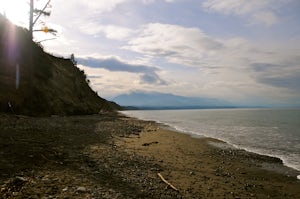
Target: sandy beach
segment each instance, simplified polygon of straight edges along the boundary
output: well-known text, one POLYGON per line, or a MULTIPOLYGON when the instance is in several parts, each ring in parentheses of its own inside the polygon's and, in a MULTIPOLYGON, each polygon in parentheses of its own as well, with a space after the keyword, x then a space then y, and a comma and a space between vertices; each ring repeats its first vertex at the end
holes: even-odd
POLYGON ((0 115, 0 190, 0 198, 300 198, 300 182, 296 177, 300 172, 284 166, 279 159, 260 155, 228 147, 226 143, 211 138, 193 138, 188 135, 169 130, 153 122, 141 121, 114 113, 88 116, 31 118, 23 116, 0 115))
POLYGON ((136 136, 122 140, 125 149, 131 151, 144 155, 148 158, 152 158, 161 164, 163 168, 162 174, 182 193, 185 198, 298 198, 300 195, 300 183, 295 177, 299 172, 289 168, 285 167, 279 159, 248 152, 232 148, 225 143, 218 140, 207 138, 193 138, 188 135, 164 129, 160 127, 158 130, 141 133, 138 137, 136 136))

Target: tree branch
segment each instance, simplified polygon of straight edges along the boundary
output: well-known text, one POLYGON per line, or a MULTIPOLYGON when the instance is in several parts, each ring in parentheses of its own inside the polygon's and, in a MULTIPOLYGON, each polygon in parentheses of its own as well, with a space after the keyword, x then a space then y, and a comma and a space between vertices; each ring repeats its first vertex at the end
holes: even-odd
POLYGON ((47 8, 51 0, 49 0, 44 7, 40 12, 40 13, 37 17, 32 24, 33 27, 38 20, 42 13, 44 13, 46 8, 47 8))

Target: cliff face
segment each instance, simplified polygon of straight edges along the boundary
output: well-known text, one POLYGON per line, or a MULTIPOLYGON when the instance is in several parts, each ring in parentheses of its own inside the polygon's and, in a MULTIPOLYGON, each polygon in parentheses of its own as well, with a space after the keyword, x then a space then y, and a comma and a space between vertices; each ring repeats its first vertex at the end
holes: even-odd
POLYGON ((12 24, 0 15, 0 112, 14 112, 17 114, 40 115, 51 115, 56 114, 60 115, 89 114, 97 113, 100 111, 109 111, 122 108, 120 106, 112 102, 107 101, 96 94, 89 86, 84 72, 77 68, 71 60, 62 58, 55 57, 44 52, 40 46, 30 40, 28 31, 12 24))

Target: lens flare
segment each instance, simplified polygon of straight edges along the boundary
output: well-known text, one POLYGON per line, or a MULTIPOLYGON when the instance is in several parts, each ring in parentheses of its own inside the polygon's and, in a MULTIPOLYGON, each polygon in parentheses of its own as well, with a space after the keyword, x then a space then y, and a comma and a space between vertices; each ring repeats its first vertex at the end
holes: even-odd
POLYGON ((20 81, 20 69, 19 64, 16 64, 16 83, 15 81, 16 85, 16 89, 20 88, 19 87, 20 81))

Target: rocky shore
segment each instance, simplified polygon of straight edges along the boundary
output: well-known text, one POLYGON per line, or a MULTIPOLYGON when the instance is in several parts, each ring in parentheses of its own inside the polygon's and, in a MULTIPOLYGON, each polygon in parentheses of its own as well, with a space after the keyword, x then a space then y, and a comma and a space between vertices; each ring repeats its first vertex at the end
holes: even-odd
POLYGON ((195 139, 187 135, 167 130, 152 122, 141 121, 123 116, 117 113, 107 113, 99 115, 63 117, 56 116, 35 118, 23 116, 0 115, 0 198, 126 198, 284 198, 300 198, 300 181, 295 178, 300 172, 283 166, 279 159, 259 155, 241 150, 225 147, 226 144, 217 140, 207 138, 195 139), (174 186, 177 190, 173 189, 170 185, 174 186))

